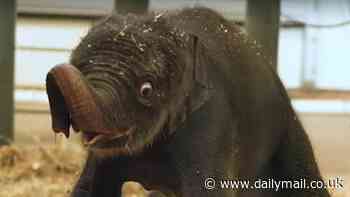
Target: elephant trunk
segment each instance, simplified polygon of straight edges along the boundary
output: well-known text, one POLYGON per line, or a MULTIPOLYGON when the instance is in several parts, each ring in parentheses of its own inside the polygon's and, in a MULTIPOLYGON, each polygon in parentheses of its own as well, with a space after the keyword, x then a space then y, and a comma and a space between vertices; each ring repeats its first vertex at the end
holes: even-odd
POLYGON ((89 131, 108 134, 110 132, 106 127, 105 120, 99 104, 98 104, 95 91, 78 69, 72 65, 68 64, 60 64, 51 69, 47 75, 46 82, 46 88, 48 96, 52 120, 52 126, 54 131, 58 133, 60 132, 64 133, 69 138, 69 131, 71 124, 75 131, 89 131))

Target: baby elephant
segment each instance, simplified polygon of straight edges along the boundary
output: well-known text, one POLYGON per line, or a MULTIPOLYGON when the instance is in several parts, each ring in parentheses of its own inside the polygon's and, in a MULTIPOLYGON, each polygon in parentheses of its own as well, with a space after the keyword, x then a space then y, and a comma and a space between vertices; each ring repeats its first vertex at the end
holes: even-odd
MULTIPOLYGON (((220 184, 224 180, 243 180, 253 182, 258 180, 291 181, 305 180, 307 186, 312 181, 322 181, 309 140, 291 105, 285 89, 264 54, 254 40, 249 39, 237 26, 212 10, 205 8, 189 8, 178 11, 156 14, 121 16, 113 13, 93 27, 72 53, 70 62, 56 66, 48 73, 46 86, 50 104, 53 130, 69 136, 71 126, 76 132, 80 132, 89 153, 84 169, 71 195, 73 197, 127 197, 130 189, 136 196, 199 197, 292 197, 329 197, 327 189, 295 188, 280 188, 277 193, 274 188, 265 189, 241 186, 225 188, 220 184), (123 183, 130 180, 136 181, 152 191, 147 191, 138 183, 123 183), (216 184, 207 185, 206 180, 215 180, 216 184)), ((262 29, 261 33, 269 33, 262 29)))

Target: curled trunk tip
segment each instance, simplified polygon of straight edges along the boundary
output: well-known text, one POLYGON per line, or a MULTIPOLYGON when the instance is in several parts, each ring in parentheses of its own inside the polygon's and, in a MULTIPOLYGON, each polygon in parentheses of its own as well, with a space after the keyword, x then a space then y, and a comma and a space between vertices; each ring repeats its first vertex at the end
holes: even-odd
POLYGON ((79 70, 71 64, 60 64, 51 69, 47 75, 46 82, 46 88, 49 100, 51 116, 52 116, 52 127, 55 132, 63 132, 68 138, 70 126, 73 126, 74 130, 79 131, 77 130, 96 131, 101 132, 105 130, 103 118, 101 111, 99 107, 93 90, 79 70))

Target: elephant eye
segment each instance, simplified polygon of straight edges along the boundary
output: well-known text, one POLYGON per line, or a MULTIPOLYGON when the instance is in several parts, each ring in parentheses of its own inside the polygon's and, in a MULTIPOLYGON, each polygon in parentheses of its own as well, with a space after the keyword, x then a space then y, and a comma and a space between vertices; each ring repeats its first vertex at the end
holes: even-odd
POLYGON ((145 98, 150 98, 153 94, 153 88, 151 82, 146 82, 142 84, 140 88, 140 95, 145 98))

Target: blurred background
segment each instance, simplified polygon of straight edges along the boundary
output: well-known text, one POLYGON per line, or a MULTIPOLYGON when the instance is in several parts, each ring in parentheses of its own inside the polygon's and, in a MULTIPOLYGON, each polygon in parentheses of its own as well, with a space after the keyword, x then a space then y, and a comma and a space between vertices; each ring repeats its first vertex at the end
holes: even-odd
POLYGON ((16 0, 1 0, 0 5, 0 108, 0 144, 13 143, 18 146, 35 144, 39 142, 43 144, 53 144, 56 140, 51 130, 48 101, 44 88, 46 73, 56 64, 68 61, 71 51, 94 23, 114 9, 121 12, 163 11, 185 7, 204 6, 214 9, 223 14, 227 19, 231 20, 256 37, 261 44, 266 44, 268 52, 277 63, 277 70, 291 97, 293 104, 301 119, 310 137, 322 171, 327 177, 342 176, 345 180, 346 189, 334 191, 336 196, 350 196, 345 191, 350 185, 350 77, 350 65, 349 61, 350 49, 350 0, 280 0, 255 1, 251 0, 168 0, 128 1, 101 0, 97 1, 91 0, 16 0), (129 2, 138 4, 134 10, 129 2))

